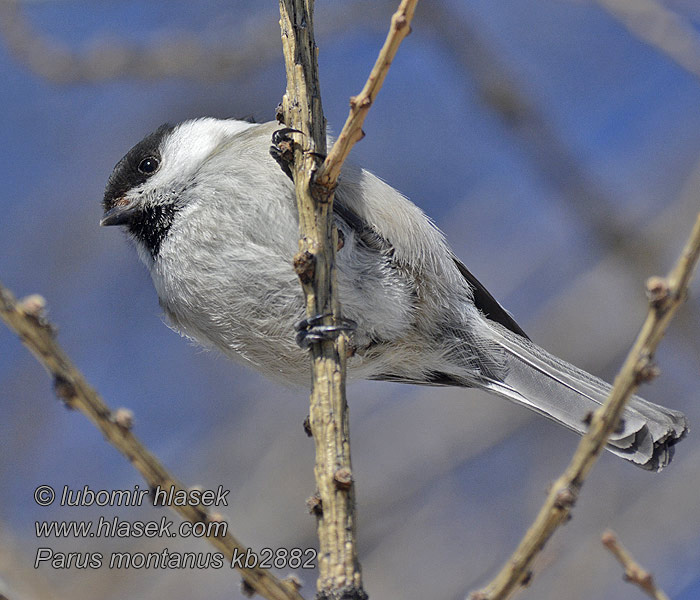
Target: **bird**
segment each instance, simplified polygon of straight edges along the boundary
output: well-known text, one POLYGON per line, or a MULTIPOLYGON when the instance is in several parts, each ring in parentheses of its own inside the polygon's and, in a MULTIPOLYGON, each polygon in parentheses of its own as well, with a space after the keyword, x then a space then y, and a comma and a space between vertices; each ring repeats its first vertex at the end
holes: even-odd
MULTIPOLYGON (((348 378, 482 389, 522 405, 582 435, 587 430, 592 412, 604 402, 611 388, 606 382, 556 357, 534 343, 512 317, 453 253, 443 234, 418 206, 371 172, 353 164, 344 164, 333 202, 333 220, 343 244, 336 255, 336 274, 342 317, 338 325, 328 327, 306 320, 302 289, 292 263, 298 248, 299 224, 294 187, 288 168, 280 168, 280 124, 205 117, 162 126, 132 147, 116 165, 106 184, 101 225, 123 227, 149 272, 168 324, 182 335, 249 366, 268 377, 288 385, 308 385, 310 376, 308 344, 340 330, 349 330, 352 351, 347 363, 348 378)), ((682 413, 633 396, 624 411, 618 429, 610 436, 606 449, 646 470, 659 471, 671 462, 676 444, 688 433, 688 421, 682 413)))

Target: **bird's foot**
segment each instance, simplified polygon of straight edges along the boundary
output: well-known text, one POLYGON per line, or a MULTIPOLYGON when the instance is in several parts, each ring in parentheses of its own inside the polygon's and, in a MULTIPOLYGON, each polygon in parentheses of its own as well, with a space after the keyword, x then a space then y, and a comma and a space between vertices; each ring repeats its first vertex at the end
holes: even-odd
POLYGON ((292 179, 291 164, 293 160, 293 140, 290 135, 292 133, 303 133, 293 128, 285 127, 274 131, 272 135, 272 144, 269 150, 270 154, 280 166, 286 175, 292 179))
POLYGON ((332 315, 328 314, 319 314, 312 317, 301 320, 295 324, 296 336, 296 343, 303 349, 308 349, 312 344, 324 341, 331 341, 337 337, 341 332, 353 332, 357 327, 357 323, 353 320, 342 318, 336 318, 334 325, 326 325, 322 324, 323 319, 332 315))

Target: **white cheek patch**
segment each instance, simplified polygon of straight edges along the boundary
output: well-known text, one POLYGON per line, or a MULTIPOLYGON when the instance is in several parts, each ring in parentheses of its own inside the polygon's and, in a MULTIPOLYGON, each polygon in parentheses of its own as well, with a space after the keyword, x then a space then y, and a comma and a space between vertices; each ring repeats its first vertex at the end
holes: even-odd
POLYGON ((220 147, 236 134, 254 126, 254 123, 232 120, 222 121, 211 118, 202 118, 181 123, 163 141, 160 148, 161 160, 160 168, 140 189, 134 190, 139 194, 154 192, 153 201, 165 200, 170 194, 182 191, 202 163, 220 147), (161 193, 163 198, 158 198, 161 193))

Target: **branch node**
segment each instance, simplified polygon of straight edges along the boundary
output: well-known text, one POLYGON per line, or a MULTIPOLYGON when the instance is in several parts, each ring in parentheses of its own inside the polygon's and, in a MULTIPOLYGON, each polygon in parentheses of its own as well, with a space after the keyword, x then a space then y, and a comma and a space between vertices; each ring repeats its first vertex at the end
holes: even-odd
POLYGON ((368 96, 364 96, 358 95, 356 96, 351 96, 349 102, 352 110, 368 110, 372 103, 372 99, 368 96))
POLYGON ((570 486, 566 486, 556 492, 554 504, 555 508, 565 511, 569 511, 575 503, 576 499, 576 495, 574 491, 570 486))
POLYGON ((334 184, 330 187, 327 186, 325 182, 318 182, 314 176, 314 178, 311 183, 312 196, 319 204, 326 205, 330 203, 336 188, 338 184, 334 184))
POLYGON ((122 429, 126 431, 130 431, 133 427, 134 423, 134 413, 129 409, 122 407, 113 412, 110 416, 110 420, 122 429))
POLYGON ((321 516, 323 513, 322 501, 320 496, 318 492, 308 498, 305 503, 309 514, 317 516, 321 516))
POLYGON ((0 306, 4 312, 9 312, 14 309, 16 302, 14 297, 10 291, 4 287, 0 287, 0 306))
POLYGON ((316 201, 322 204, 328 204, 337 187, 337 182, 330 181, 328 177, 324 175, 317 177, 317 171, 315 171, 311 184, 312 194, 316 201))
POLYGON ((46 302, 45 298, 38 294, 32 294, 19 300, 17 307, 20 310, 26 315, 35 319, 45 316, 46 302))
POLYGON ((307 415, 303 422, 303 428, 306 435, 311 438, 311 437, 313 437, 312 427, 311 429, 310 415, 307 415))
POLYGON ((315 274, 316 258, 312 253, 307 250, 305 250, 296 254, 293 261, 294 269, 302 284, 307 285, 312 283, 315 274))
POLYGON ((601 537, 601 542, 606 548, 611 549, 616 543, 616 537, 614 533, 610 530, 606 530, 601 537))
POLYGON ((651 307, 658 311, 664 310, 670 298, 671 294, 668 278, 656 276, 652 276, 646 280, 646 292, 649 303, 651 307))
POLYGON ((241 592, 245 597, 250 598, 255 596, 256 592, 252 585, 245 580, 246 579, 241 579, 241 592))
POLYGON ((533 571, 531 570, 527 570, 520 581, 520 587, 525 588, 529 586, 533 578, 533 571))
POLYGON ((67 408, 72 409, 74 408, 74 401, 77 396, 77 393, 73 382, 61 375, 57 374, 54 377, 53 387, 55 395, 62 401, 67 408))
POLYGON ((283 583, 288 585, 293 588, 296 593, 304 586, 301 581, 296 575, 290 574, 285 577, 282 580, 283 583))
POLYGON ((347 467, 341 467, 335 471, 334 476, 334 481, 337 488, 346 490, 350 488, 352 484, 353 480, 352 474, 351 470, 347 467))
POLYGON ((658 377, 660 373, 660 369, 653 361, 653 357, 648 353, 644 353, 639 359, 635 367, 635 383, 640 384, 649 382, 658 377))
POLYGON ((41 328, 45 330, 53 337, 57 335, 57 330, 48 320, 46 310, 47 303, 44 297, 38 294, 33 294, 20 299, 17 304, 16 308, 41 328))

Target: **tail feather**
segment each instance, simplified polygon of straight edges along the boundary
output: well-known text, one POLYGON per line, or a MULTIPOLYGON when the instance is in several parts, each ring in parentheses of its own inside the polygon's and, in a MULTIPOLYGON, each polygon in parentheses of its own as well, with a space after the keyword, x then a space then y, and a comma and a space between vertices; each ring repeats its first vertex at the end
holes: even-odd
MULTIPOLYGON (((525 338, 518 336, 497 324, 489 324, 490 338, 504 351, 506 362, 506 375, 500 380, 491 379, 485 383, 485 387, 498 394, 526 406, 580 434, 586 433, 588 416, 603 403, 608 396, 611 386, 599 379, 549 354, 525 338)), ((687 419, 682 413, 653 404, 637 396, 633 396, 624 411, 620 428, 609 439, 607 446, 608 450, 648 470, 659 471, 671 461, 674 451, 673 446, 684 437, 688 429, 687 419)))

